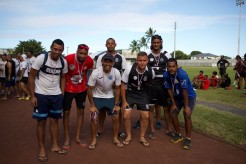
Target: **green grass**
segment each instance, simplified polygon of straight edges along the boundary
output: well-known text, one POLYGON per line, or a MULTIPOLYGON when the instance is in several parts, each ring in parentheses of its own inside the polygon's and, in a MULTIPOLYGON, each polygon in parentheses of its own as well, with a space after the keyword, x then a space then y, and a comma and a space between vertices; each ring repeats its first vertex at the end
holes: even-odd
MULTIPOLYGON (((246 145, 246 117, 244 116, 236 115, 229 112, 221 111, 217 110, 213 108, 202 105, 197 104, 194 111, 192 115, 193 125, 193 129, 200 131, 209 135, 215 136, 233 144, 242 145, 246 145)), ((209 90, 196 90, 197 95, 197 99, 209 102, 215 102, 219 104, 224 104, 231 108, 236 107, 244 111, 246 110, 246 97, 242 94, 246 92, 246 91, 240 90, 236 90, 232 84, 231 86, 232 90, 225 90, 221 88, 214 89, 209 87, 209 90)), ((213 71, 219 72, 216 67, 182 67, 188 74, 190 79, 191 79, 198 74, 200 70, 204 70, 204 75, 211 77, 213 71)), ((227 72, 230 77, 233 85, 235 72, 230 66, 227 70, 227 72)), ((183 118, 182 111, 179 115, 180 122, 184 124, 183 118)))
MULTIPOLYGON (((201 131, 209 135, 213 135, 233 144, 236 144, 241 145, 246 144, 246 126, 245 128, 246 122, 246 117, 239 116, 228 112, 219 111, 213 108, 210 108, 206 106, 201 105, 197 105, 192 115, 193 127, 193 129, 201 131)), ((184 122, 183 116, 180 112, 179 118, 182 124, 184 122)))

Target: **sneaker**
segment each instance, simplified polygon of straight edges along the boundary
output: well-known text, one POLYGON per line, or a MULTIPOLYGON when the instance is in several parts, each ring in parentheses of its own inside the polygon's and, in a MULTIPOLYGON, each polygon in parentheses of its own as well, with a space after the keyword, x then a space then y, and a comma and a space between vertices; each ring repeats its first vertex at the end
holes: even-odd
POLYGON ((132 127, 134 128, 137 129, 135 128, 140 128, 140 121, 138 119, 137 123, 132 127))
POLYGON ((188 150, 191 148, 191 139, 189 138, 185 138, 184 142, 183 143, 183 147, 181 148, 188 150))
POLYGON ((177 143, 183 140, 183 138, 181 134, 177 134, 177 132, 172 138, 170 141, 173 143, 177 143))
POLYGON ((160 130, 162 126, 160 122, 158 122, 160 121, 156 122, 156 129, 159 130, 160 130))

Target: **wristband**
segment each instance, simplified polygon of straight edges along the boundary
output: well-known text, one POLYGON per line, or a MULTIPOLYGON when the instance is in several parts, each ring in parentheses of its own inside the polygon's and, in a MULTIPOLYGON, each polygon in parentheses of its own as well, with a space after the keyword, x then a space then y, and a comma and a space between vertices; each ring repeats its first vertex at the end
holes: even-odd
POLYGON ((115 106, 119 106, 120 105, 119 101, 118 103, 115 103, 115 106))

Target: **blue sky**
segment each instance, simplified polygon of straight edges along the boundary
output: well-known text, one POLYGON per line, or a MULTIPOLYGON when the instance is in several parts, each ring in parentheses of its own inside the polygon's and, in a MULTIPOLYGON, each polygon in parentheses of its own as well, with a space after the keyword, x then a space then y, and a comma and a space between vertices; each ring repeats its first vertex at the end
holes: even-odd
MULTIPOLYGON (((0 31, 0 48, 14 48, 21 41, 25 41, 31 39, 41 41, 43 46, 48 50, 52 41, 57 38, 63 39, 66 48, 63 53, 71 53, 75 52, 78 44, 83 43, 88 44, 92 53, 99 51, 105 50, 105 42, 107 38, 112 37, 116 39, 117 45, 117 49, 128 49, 131 41, 140 39, 148 28, 151 27, 157 31, 156 34, 162 35, 163 41, 164 49, 171 53, 174 49, 174 22, 177 21, 176 40, 176 50, 180 50, 187 54, 196 50, 205 53, 211 53, 217 55, 224 55, 233 57, 237 56, 238 42, 239 15, 240 7, 236 5, 236 0, 133 0, 91 0, 87 1, 77 0, 61 0, 57 1, 43 0, 0 0, 0 18, 1 22, 0 31)), ((246 54, 246 3, 242 6, 241 29, 241 37, 240 55, 246 54)))

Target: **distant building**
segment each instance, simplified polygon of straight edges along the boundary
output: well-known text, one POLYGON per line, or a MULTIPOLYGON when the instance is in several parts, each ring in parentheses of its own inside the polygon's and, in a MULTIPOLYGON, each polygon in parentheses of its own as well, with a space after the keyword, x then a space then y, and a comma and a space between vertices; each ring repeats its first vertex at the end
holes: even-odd
POLYGON ((198 54, 191 57, 191 60, 204 60, 215 59, 219 59, 220 57, 216 55, 209 53, 200 53, 202 54, 198 54))

